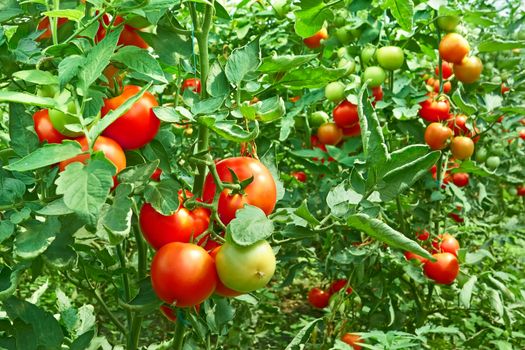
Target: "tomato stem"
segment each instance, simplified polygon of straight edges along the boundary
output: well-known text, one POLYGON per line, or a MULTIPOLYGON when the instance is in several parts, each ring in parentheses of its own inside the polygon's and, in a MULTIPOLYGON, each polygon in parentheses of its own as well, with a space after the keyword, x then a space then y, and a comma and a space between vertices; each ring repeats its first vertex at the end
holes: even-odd
POLYGON ((175 324, 175 328, 173 342, 173 349, 176 350, 181 350, 183 345, 184 335, 184 324, 181 320, 177 320, 175 324))
MULTIPOLYGON (((116 246, 116 250, 122 272, 122 283, 123 283, 125 302, 129 302, 131 298, 130 294, 131 294, 130 290, 129 277, 126 271, 126 262, 124 252, 122 247, 122 243, 116 246)), ((128 327, 131 326, 132 318, 131 311, 126 309, 126 315, 128 323, 128 327)))

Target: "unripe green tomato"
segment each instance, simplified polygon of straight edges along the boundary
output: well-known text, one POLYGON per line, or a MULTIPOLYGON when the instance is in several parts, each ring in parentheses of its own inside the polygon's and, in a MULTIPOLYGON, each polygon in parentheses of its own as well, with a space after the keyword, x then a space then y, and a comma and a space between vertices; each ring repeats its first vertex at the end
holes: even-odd
POLYGON ((460 22, 460 18, 456 16, 439 16, 437 20, 437 26, 442 30, 447 31, 445 32, 450 32, 454 31, 460 22))
POLYGON ((52 98, 59 92, 58 86, 56 85, 42 85, 37 88, 37 93, 36 91, 37 96, 43 97, 47 97, 52 98))
POLYGON ((356 66, 355 62, 353 59, 349 58, 350 59, 341 59, 338 64, 338 68, 345 68, 347 69, 346 74, 347 75, 354 73, 356 66))
POLYGON ((346 47, 342 47, 337 50, 337 56, 340 58, 345 58, 349 56, 349 55, 348 51, 346 47))
POLYGON ((517 196, 517 189, 514 187, 510 187, 508 190, 509 194, 512 196, 517 196))
POLYGON ((323 111, 316 111, 309 116, 309 123, 310 127, 315 128, 319 127, 319 126, 328 122, 329 121, 329 117, 327 113, 323 111))
POLYGON ((486 149, 484 148, 480 148, 476 150, 475 158, 477 162, 481 163, 485 161, 487 159, 488 153, 486 149))
POLYGON ((336 82, 332 82, 326 85, 325 90, 325 96, 329 101, 333 102, 337 102, 341 101, 346 97, 345 92, 345 86, 346 85, 341 82, 337 81, 336 82))
POLYGON ((520 28, 516 33, 516 38, 519 40, 525 40, 525 30, 524 28, 520 28))
POLYGON ((354 38, 355 39, 361 38, 360 37, 362 33, 362 30, 359 28, 355 28, 350 30, 351 33, 354 38))
POLYGON ((401 68, 404 62, 404 55, 403 51, 400 47, 394 46, 386 46, 379 48, 376 52, 376 58, 379 65, 385 69, 390 70, 395 70, 401 68))
POLYGON ((485 163, 488 168, 493 170, 499 167, 500 163, 501 162, 499 157, 497 156, 491 156, 487 158, 486 163, 485 163))
POLYGON ((338 12, 336 16, 335 15, 334 24, 337 27, 341 27, 345 25, 346 23, 346 17, 344 13, 342 12, 338 12))
POLYGON ((353 39, 353 37, 350 31, 347 27, 340 27, 335 30, 335 35, 338 40, 341 44, 346 45, 350 43, 353 39))
POLYGON ((363 74, 363 80, 362 78, 363 83, 368 81, 369 79, 368 86, 371 87, 376 87, 380 86, 384 82, 386 78, 386 74, 384 70, 380 67, 376 66, 373 66, 366 68, 363 74))
MULTIPOLYGON (((65 136, 74 137, 82 135, 82 132, 76 132, 66 129, 66 125, 71 124, 78 124, 79 122, 78 118, 67 114, 61 111, 53 109, 49 109, 49 116, 52 124, 55 129, 65 136)), ((67 104, 67 109, 69 113, 77 114, 75 103, 72 101, 67 104)))
POLYGON ((492 145, 491 150, 491 154, 495 155, 496 156, 502 156, 505 152, 504 146, 500 144, 496 143, 492 145))
POLYGON ((364 65, 368 65, 366 64, 370 63, 371 58, 374 56, 376 49, 374 46, 367 45, 361 52, 361 63, 364 65))

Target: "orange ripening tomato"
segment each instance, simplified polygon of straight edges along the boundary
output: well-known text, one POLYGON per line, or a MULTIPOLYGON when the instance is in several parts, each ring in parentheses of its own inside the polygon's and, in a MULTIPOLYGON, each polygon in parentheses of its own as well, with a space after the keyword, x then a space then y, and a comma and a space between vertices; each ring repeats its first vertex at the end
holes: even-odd
POLYGON ((322 29, 312 36, 304 39, 303 41, 306 46, 311 49, 319 48, 321 45, 321 40, 329 38, 328 37, 328 33, 326 28, 322 28, 322 29))
POLYGON ((478 80, 481 74, 483 68, 483 64, 479 58, 475 56, 466 57, 458 64, 454 64, 454 72, 456 79, 466 84, 472 83, 478 80))
POLYGON ((456 64, 460 64, 470 51, 470 47, 467 41, 464 37, 459 34, 455 33, 449 33, 443 37, 439 45, 439 53, 442 59, 448 62, 456 64))
POLYGON ((35 131, 41 143, 42 142, 46 141, 49 143, 61 143, 65 139, 70 139, 56 130, 50 120, 48 111, 49 110, 46 109, 35 112, 33 116, 34 126, 35 131))
MULTIPOLYGON (((160 121, 154 113, 153 107, 158 106, 156 99, 152 94, 146 91, 143 95, 127 112, 122 115, 103 131, 103 135, 110 137, 116 141, 126 150, 141 148, 152 140, 156 135, 160 126, 160 121)), ((101 112, 103 118, 111 111, 116 109, 134 95, 140 91, 140 87, 132 85, 125 86, 121 95, 109 99, 105 99, 101 112)))
MULTIPOLYGON (((118 143, 110 138, 102 136, 99 136, 95 142, 93 146, 93 150, 102 152, 108 160, 109 160, 115 165, 117 169, 117 173, 123 170, 126 166, 126 158, 123 150, 118 143)), ((78 162, 86 163, 90 156, 89 154, 81 154, 67 160, 65 160, 59 163, 59 167, 60 171, 63 171, 69 163, 78 162)), ((86 137, 82 135, 82 137, 75 139, 82 147, 82 151, 88 151, 88 143, 86 137)))
POLYGON ((325 123, 319 127, 317 132, 317 136, 320 142, 326 145, 336 145, 342 140, 343 134, 342 129, 338 127, 335 123, 327 122, 329 123, 325 123))
MULTIPOLYGON (((215 288, 215 294, 225 297, 234 297, 244 294, 241 292, 239 292, 229 288, 224 285, 220 279, 219 277, 217 280, 216 290, 215 288)), ((210 251, 210 255, 214 260, 221 247, 222 246, 219 246, 210 251)))
POLYGON ((474 144, 473 140, 468 137, 462 136, 457 136, 452 139, 451 146, 450 145, 452 154, 455 159, 464 160, 469 158, 473 155, 474 151, 474 144))
MULTIPOLYGON (((37 28, 38 31, 44 30, 44 32, 35 40, 40 41, 46 40, 51 38, 52 34, 50 25, 50 21, 49 17, 45 17, 38 23, 37 28)), ((67 22, 68 22, 68 18, 58 18, 57 21, 57 29, 67 22)))
POLYGON ((352 333, 345 333, 341 339, 343 342, 349 345, 355 350, 361 350, 363 346, 357 345, 363 343, 364 343, 364 341, 359 335, 352 333))
POLYGON ((447 147, 448 141, 452 138, 453 134, 451 129, 439 123, 432 123, 428 125, 425 131, 424 138, 426 142, 430 147, 431 149, 436 150, 441 150, 447 147))

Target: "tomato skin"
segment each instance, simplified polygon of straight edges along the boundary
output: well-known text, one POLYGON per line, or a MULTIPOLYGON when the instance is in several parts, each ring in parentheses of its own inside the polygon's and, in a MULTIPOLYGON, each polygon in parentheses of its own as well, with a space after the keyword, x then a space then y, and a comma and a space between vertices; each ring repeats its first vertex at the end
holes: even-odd
POLYGON ((523 129, 519 131, 519 137, 523 140, 525 140, 525 129, 523 129))
MULTIPOLYGON (((229 288, 224 285, 219 278, 217 281, 217 285, 215 290, 215 294, 225 297, 235 297, 241 295, 242 293, 229 288)), ((215 260, 217 254, 221 248, 221 246, 219 246, 215 248, 210 252, 210 256, 215 260)))
POLYGON ((501 93, 502 95, 508 92, 509 90, 510 92, 510 88, 508 87, 503 83, 501 85, 501 93))
POLYGON ((216 256, 217 272, 222 283, 227 287, 236 291, 248 293, 263 287, 272 279, 276 266, 276 259, 272 249, 267 241, 262 240, 250 246, 239 246, 233 243, 227 242, 221 247, 216 256))
POLYGON ((325 97, 330 101, 338 103, 346 98, 345 93, 345 86, 342 82, 336 81, 337 82, 332 82, 326 85, 325 90, 325 97))
MULTIPOLYGON (((430 235, 430 233, 426 230, 422 230, 417 232, 416 233, 416 238, 420 240, 425 241, 429 239, 430 235)), ((436 170, 437 172, 437 169, 436 170)))
POLYGON ((428 259, 425 258, 417 254, 408 251, 404 252, 405 259, 409 261, 410 260, 415 259, 422 263, 425 263, 428 259))
POLYGON ((305 183, 307 179, 307 175, 302 171, 293 171, 291 175, 295 178, 300 182, 301 182, 305 183))
POLYGON ((383 90, 381 84, 380 86, 374 87, 372 89, 372 94, 374 97, 375 101, 381 101, 383 98, 383 90))
POLYGON ((427 126, 424 137, 426 142, 430 147, 431 149, 436 150, 441 150, 447 147, 449 139, 452 138, 453 133, 451 129, 439 123, 432 123, 427 126))
POLYGON ((470 84, 478 80, 480 76, 483 69, 483 65, 480 59, 474 55, 470 57, 466 57, 459 63, 454 65, 454 72, 456 79, 466 84, 470 84))
POLYGON ((437 26, 441 29, 445 31, 450 32, 454 31, 460 21, 459 17, 455 16, 441 16, 437 18, 437 26))
POLYGON ((315 287, 310 290, 308 294, 308 300, 309 302, 313 307, 322 309, 323 308, 328 307, 331 294, 319 288, 315 287))
POLYGON ((452 180, 455 186, 456 185, 458 187, 464 187, 468 185, 469 183, 469 175, 466 173, 454 173, 452 176, 452 180))
POLYGON ((461 136, 457 136, 452 139, 451 146, 450 145, 452 154, 455 159, 464 160, 469 158, 473 155, 474 151, 474 142, 469 137, 461 136))
POLYGON ((367 65, 375 54, 376 50, 376 47, 371 45, 368 45, 364 47, 361 52, 361 62, 363 65, 367 65))
POLYGON ((361 130, 360 125, 361 124, 357 123, 356 124, 352 126, 347 128, 342 128, 344 137, 356 137, 361 136, 361 130))
MULTIPOLYGON (((153 95, 146 91, 142 97, 132 106, 130 110, 121 116, 108 127, 104 130, 103 135, 110 137, 119 143, 123 149, 128 150, 140 148, 150 142, 156 135, 160 127, 160 121, 154 113, 152 108, 159 105, 153 95)), ((111 111, 117 108, 134 95, 140 91, 140 87, 132 85, 124 86, 122 94, 112 98, 104 100, 104 105, 101 111, 103 117, 111 111)))
POLYGON ((376 53, 376 57, 377 61, 382 68, 389 70, 396 70, 402 67, 404 60, 404 54, 403 50, 399 47, 395 46, 385 46, 377 49, 376 53))
MULTIPOLYGON (((126 166, 126 158, 123 150, 118 143, 110 138, 102 136, 99 136, 95 142, 93 146, 93 151, 101 151, 105 156, 109 160, 115 165, 117 169, 117 173, 123 170, 126 166)), ((60 171, 63 171, 69 163, 78 162, 86 163, 90 156, 89 154, 81 154, 69 159, 63 161, 59 163, 59 167, 60 171)), ((85 136, 75 139, 82 147, 82 151, 88 151, 88 144, 87 140, 85 136)))
POLYGON ((491 156, 487 158, 486 162, 485 162, 488 168, 493 170, 499 167, 501 161, 499 157, 497 156, 491 156))
MULTIPOLYGON (((348 280, 346 279, 339 279, 332 282, 329 288, 329 294, 333 294, 338 292, 344 288, 347 284, 348 280)), ((354 290, 350 287, 349 286, 346 290, 346 294, 351 294, 353 291, 354 290)))
POLYGON ((376 87, 381 85, 386 79, 386 73, 383 69, 383 68, 376 66, 371 66, 366 68, 363 74, 363 82, 369 81, 368 86, 372 87, 376 87))
POLYGON ((358 343, 364 343, 363 339, 358 335, 353 333, 345 333, 341 339, 341 340, 347 344, 353 347, 354 350, 361 350, 363 346, 358 345, 358 343))
MULTIPOLYGON (((189 243, 192 238, 195 239, 203 233, 208 228, 210 219, 210 213, 208 209, 200 207, 190 211, 183 206, 183 202, 182 191, 179 191, 179 198, 180 204, 178 209, 171 215, 165 216, 155 210, 149 203, 145 203, 140 210, 139 221, 143 235, 147 242, 156 250, 169 243, 176 242, 189 243)), ((204 237, 199 240, 199 244, 203 243, 207 237, 204 237)), ((192 197, 192 194, 186 191, 186 197, 192 197)))
POLYGON ((341 128, 345 128, 350 127, 354 125, 359 122, 359 118, 357 108, 357 106, 347 100, 343 100, 339 105, 334 108, 333 113, 333 118, 336 125, 341 128))
POLYGON ((159 309, 163 315, 164 316, 170 321, 172 322, 176 322, 177 318, 175 311, 170 307, 168 305, 162 304, 164 305, 160 305, 159 309))
POLYGON ((315 49, 320 47, 321 45, 321 40, 329 38, 328 37, 328 33, 326 28, 322 28, 322 29, 312 36, 304 39, 303 41, 306 46, 311 49, 315 49))
POLYGON ((433 97, 429 97, 429 98, 421 103, 421 108, 419 111, 420 116, 427 121, 431 122, 435 122, 447 120, 450 118, 449 112, 450 108, 450 103, 446 100, 436 100, 435 101, 433 97))
POLYGON ((149 177, 154 181, 158 181, 156 182, 160 181, 160 177, 162 173, 162 170, 160 168, 156 168, 152 175, 149 177))
MULTIPOLYGON (((220 195, 218 210, 219 216, 225 225, 235 218, 235 214, 237 210, 242 208, 244 204, 249 204, 257 207, 263 210, 267 216, 272 212, 275 206, 277 198, 276 184, 269 170, 259 161, 255 159, 247 157, 235 157, 223 159, 216 164, 217 172, 222 182, 233 182, 232 175, 228 169, 231 169, 237 176, 240 181, 246 180, 253 176, 253 180, 244 190, 244 195, 240 194, 236 194, 230 195, 232 190, 224 189, 220 195)), ((204 182, 203 197, 204 202, 211 203, 215 194, 216 186, 210 173, 204 182)))
POLYGON ((198 94, 201 92, 201 82, 199 78, 189 78, 184 80, 182 85, 181 88, 181 94, 188 88, 195 93, 198 94))
MULTIPOLYGON (((443 82, 443 93, 447 94, 451 91, 452 87, 451 83, 450 81, 447 81, 443 82)), ((433 81, 432 84, 426 84, 433 86, 434 92, 439 93, 440 91, 439 79, 438 81, 437 79, 433 81)), ((428 80, 432 79, 434 78, 431 78, 428 80)))
POLYGON ((326 112, 322 111, 316 111, 309 115, 308 119, 310 127, 315 128, 316 128, 325 123, 328 122, 329 118, 328 114, 326 112))
POLYGON ((480 163, 484 162, 487 158, 488 154, 488 151, 484 148, 480 148, 476 150, 476 156, 475 154, 476 160, 476 161, 480 163))
POLYGON ((198 305, 212 295, 216 287, 218 277, 215 267, 214 259, 201 247, 194 244, 177 242, 172 242, 162 247, 154 256, 151 266, 151 280, 153 288, 159 298, 169 304, 176 303, 175 307, 189 307, 198 305))
POLYGON ((456 278, 459 273, 459 265, 457 257, 450 253, 446 252, 442 253, 433 254, 433 257, 438 260, 435 262, 427 261, 424 265, 424 271, 427 277, 433 280, 439 284, 451 284, 456 278))
POLYGON ((46 141, 49 143, 61 143, 65 139, 69 138, 56 130, 53 126, 49 117, 48 110, 44 109, 45 110, 40 110, 34 113, 33 117, 34 125, 35 132, 36 132, 41 143, 42 142, 46 141))
POLYGON ((470 135, 470 131, 466 124, 468 119, 467 115, 459 114, 450 119, 448 123, 448 127, 454 131, 454 135, 457 136, 466 135, 470 135))
MULTIPOLYGON (((442 75, 443 79, 447 79, 451 77, 453 72, 453 70, 451 64, 445 61, 442 61, 442 75)), ((435 72, 436 76, 439 76, 439 66, 436 66, 435 68, 435 72)))
POLYGON ((446 232, 445 234, 439 236, 433 240, 432 245, 434 249, 433 253, 450 253, 457 256, 457 252, 460 248, 459 242, 455 238, 446 232))
MULTIPOLYGON (((124 25, 117 44, 125 46, 136 46, 140 48, 147 49, 149 46, 139 34, 138 35, 139 30, 129 25, 125 24, 124 25)), ((98 29, 95 39, 96 43, 100 42, 106 35, 107 31, 101 22, 98 29)), ((125 21, 123 17, 117 15, 113 23, 113 26, 117 26, 125 21)), ((102 19, 103 23, 107 26, 112 22, 110 18, 107 14, 103 14, 102 19)))
POLYGON ((317 136, 320 142, 326 145, 337 145, 342 139, 343 135, 343 131, 334 123, 329 122, 324 124, 319 127, 317 132, 317 136))
POLYGON ((57 131, 66 136, 71 137, 77 137, 82 135, 82 132, 72 131, 66 128, 66 125, 71 124, 79 124, 79 119, 74 115, 78 113, 76 105, 74 101, 71 101, 66 104, 67 111, 73 115, 69 115, 59 110, 53 109, 49 109, 48 112, 49 118, 53 126, 57 131))
POLYGON ((517 187, 517 195, 520 196, 525 196, 525 186, 523 185, 521 185, 517 187))
POLYGON ((449 33, 443 37, 439 45, 439 53, 442 59, 448 62, 456 64, 460 64, 465 57, 470 52, 470 47, 467 41, 464 37, 459 34, 455 33, 449 33))

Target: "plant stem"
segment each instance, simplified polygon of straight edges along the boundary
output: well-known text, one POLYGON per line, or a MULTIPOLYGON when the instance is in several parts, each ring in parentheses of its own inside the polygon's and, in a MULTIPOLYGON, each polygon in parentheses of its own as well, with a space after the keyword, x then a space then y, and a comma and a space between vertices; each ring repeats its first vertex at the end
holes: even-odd
MULTIPOLYGON (((126 302, 129 302, 131 298, 130 286, 129 281, 129 277, 126 271, 126 263, 124 253, 122 248, 122 244, 118 244, 116 248, 118 257, 119 259, 120 266, 123 271, 122 272, 122 279, 124 290, 124 294, 126 302)), ((128 326, 130 326, 132 321, 132 317, 131 312, 130 310, 126 310, 126 314, 128 323, 128 326)))
MULTIPOLYGON (((137 219, 136 225, 134 230, 134 234, 137 247, 138 261, 137 272, 138 270, 138 279, 141 280, 146 277, 147 265, 147 247, 143 238, 138 220, 137 219)), ((133 200, 133 209, 136 217, 139 218, 139 212, 138 207, 136 201, 133 200)))
POLYGON ((184 335, 184 325, 181 319, 176 321, 173 342, 173 349, 176 350, 181 350, 183 345, 184 335))
MULTIPOLYGON (((437 168, 437 174, 436 176, 437 188, 439 192, 441 189, 442 178, 443 158, 443 153, 441 153, 441 154, 438 161, 437 168)), ((439 215, 441 210, 441 202, 442 201, 438 200, 436 206, 436 216, 434 224, 435 224, 435 236, 439 235, 440 225, 440 219, 439 215)))
POLYGON ((406 224, 403 212, 403 210, 400 198, 398 195, 396 198, 396 202, 398 213, 398 218, 401 228, 402 233, 406 234, 407 233, 406 224))
MULTIPOLYGON (((442 94, 443 92, 443 83, 442 64, 442 59, 438 52, 438 61, 439 81, 439 94, 442 94)), ((441 40, 441 35, 440 30, 438 25, 435 25, 436 29, 438 44, 438 46, 441 40)))
POLYGON ((129 344, 128 347, 130 350, 134 350, 138 349, 138 345, 139 341, 141 328, 143 317, 138 315, 135 315, 132 322, 129 340, 129 344))

